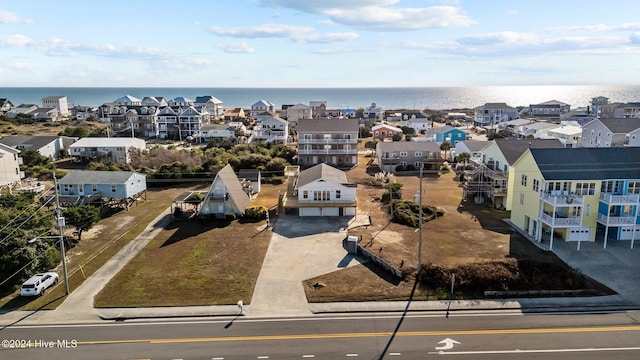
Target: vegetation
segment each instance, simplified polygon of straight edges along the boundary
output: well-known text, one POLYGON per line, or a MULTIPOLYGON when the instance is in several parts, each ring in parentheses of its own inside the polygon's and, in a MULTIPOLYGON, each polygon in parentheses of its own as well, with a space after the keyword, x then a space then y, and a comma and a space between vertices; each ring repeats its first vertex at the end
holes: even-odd
POLYGON ((78 236, 78 241, 81 240, 82 231, 87 231, 91 229, 95 223, 99 221, 101 217, 99 208, 87 205, 81 205, 79 206, 72 206, 67 208, 62 214, 65 218, 67 224, 74 227, 78 236))
POLYGON ((20 155, 23 159, 23 164, 20 169, 25 172, 25 176, 29 178, 36 178, 40 179, 51 178, 51 176, 55 170, 55 166, 50 158, 41 155, 38 151, 31 149, 25 149, 20 152, 20 155))
POLYGON ((245 209, 245 215, 247 218, 256 219, 265 219, 267 214, 268 210, 265 206, 252 206, 245 209))
MULTIPOLYGON (((391 219, 395 222, 415 228, 419 226, 420 212, 420 205, 413 201, 399 200, 394 200, 391 204, 393 218, 391 219)), ((422 205, 423 218, 423 222, 427 222, 439 217, 444 216, 444 211, 435 207, 426 205, 422 205)))

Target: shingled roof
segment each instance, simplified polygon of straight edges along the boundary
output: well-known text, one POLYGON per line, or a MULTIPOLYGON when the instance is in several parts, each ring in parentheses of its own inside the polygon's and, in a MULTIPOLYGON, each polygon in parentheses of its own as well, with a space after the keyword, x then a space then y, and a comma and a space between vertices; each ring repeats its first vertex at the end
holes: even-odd
POLYGON ((534 148, 530 150, 545 180, 596 180, 619 179, 640 179, 640 149, 632 147, 614 147, 612 148, 574 148, 552 149, 534 148))
POLYGON ((321 163, 308 169, 304 170, 300 172, 297 184, 298 188, 320 179, 336 184, 346 184, 347 180, 346 173, 329 165, 321 163))
POLYGON ((513 139, 507 138, 505 139, 495 139, 494 141, 504 156, 509 165, 513 165, 517 159, 525 153, 528 148, 561 148, 565 146, 557 139, 513 139))

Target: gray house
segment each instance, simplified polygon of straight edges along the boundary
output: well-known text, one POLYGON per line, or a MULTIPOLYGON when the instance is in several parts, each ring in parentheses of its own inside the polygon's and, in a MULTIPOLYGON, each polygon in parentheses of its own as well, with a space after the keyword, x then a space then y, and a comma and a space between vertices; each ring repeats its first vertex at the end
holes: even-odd
POLYGON ((419 170, 422 165, 425 172, 437 172, 444 162, 439 145, 434 142, 424 142, 404 141, 402 142, 378 142, 376 146, 376 154, 379 167, 384 172, 396 173, 404 171, 412 171, 419 170))
POLYGON ((640 146, 640 118, 604 118, 600 119, 596 119, 583 126, 580 147, 609 147, 632 146, 640 146))
MULTIPOLYGON (((197 215, 198 216, 208 216, 212 215, 218 218, 225 218, 227 215, 234 214, 238 216, 243 216, 246 208, 250 205, 251 200, 247 192, 246 186, 238 178, 230 165, 227 165, 217 173, 197 215)), ((249 185, 247 181, 246 185, 249 185)))
POLYGON ((72 171, 58 181, 60 200, 64 203, 69 203, 79 205, 95 202, 106 198, 111 202, 123 205, 127 208, 141 197, 146 200, 146 175, 141 173, 124 171, 72 171))

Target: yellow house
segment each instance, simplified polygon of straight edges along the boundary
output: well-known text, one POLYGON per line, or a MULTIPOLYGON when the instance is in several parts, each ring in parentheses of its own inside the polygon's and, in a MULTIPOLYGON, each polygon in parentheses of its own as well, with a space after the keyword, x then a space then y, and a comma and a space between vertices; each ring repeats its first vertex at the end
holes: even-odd
POLYGON ((640 240, 640 148, 621 147, 619 148, 572 148, 552 149, 532 148, 527 150, 513 165, 514 182, 512 192, 511 222, 539 242, 546 242, 552 250, 554 240, 577 241, 579 250, 580 242, 602 240, 605 248, 608 240, 631 240, 631 248, 636 238, 640 240))

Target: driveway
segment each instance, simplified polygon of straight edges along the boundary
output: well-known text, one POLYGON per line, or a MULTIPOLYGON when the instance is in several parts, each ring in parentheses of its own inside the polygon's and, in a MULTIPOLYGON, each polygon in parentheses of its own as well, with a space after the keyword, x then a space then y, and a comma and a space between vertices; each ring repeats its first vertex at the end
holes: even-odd
POLYGON ((273 235, 259 275, 250 305, 245 307, 245 314, 252 317, 300 316, 312 315, 305 294, 302 281, 312 277, 335 271, 345 267, 361 263, 356 259, 352 259, 343 247, 342 242, 346 235, 346 229, 354 218, 340 217, 301 217, 289 215, 280 215, 273 229, 273 235))

